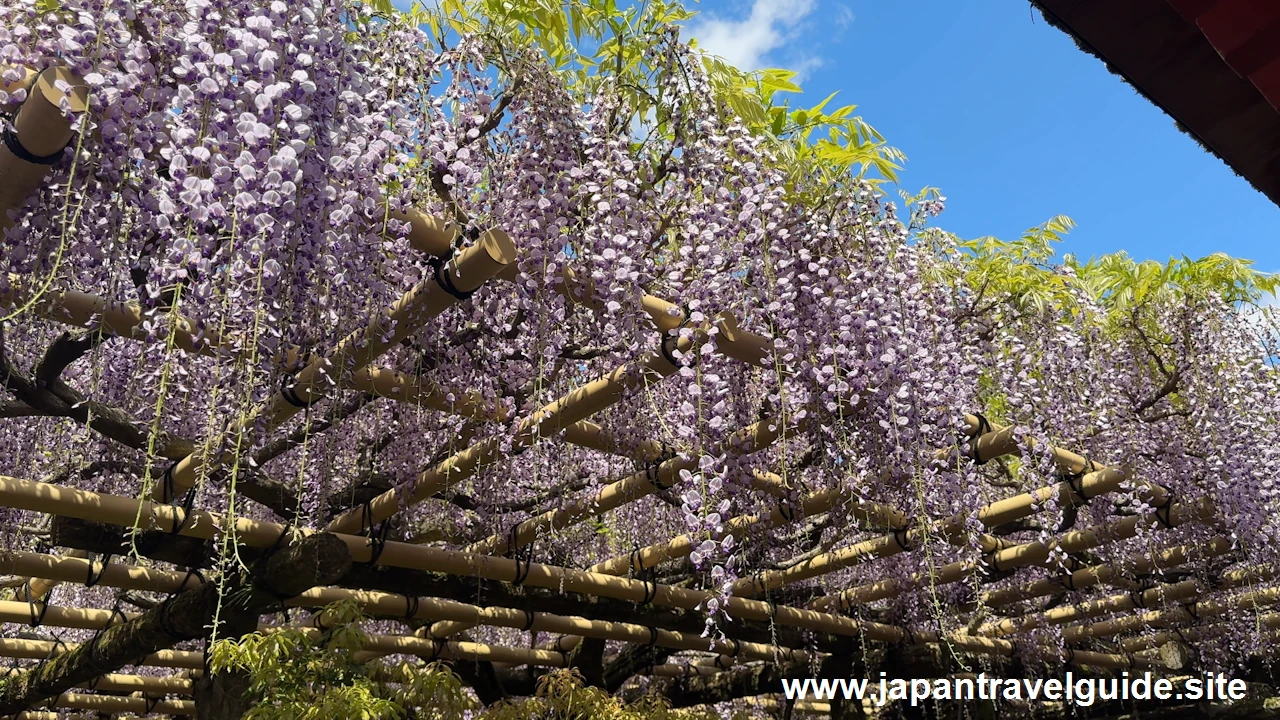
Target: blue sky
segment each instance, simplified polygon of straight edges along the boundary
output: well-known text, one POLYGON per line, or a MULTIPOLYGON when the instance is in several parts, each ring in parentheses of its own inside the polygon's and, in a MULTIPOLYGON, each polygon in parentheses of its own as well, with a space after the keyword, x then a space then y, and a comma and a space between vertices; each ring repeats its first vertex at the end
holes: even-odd
POLYGON ((911 192, 929 184, 940 188, 949 200, 938 224, 966 238, 988 235, 1010 238, 1060 212, 1079 223, 1062 248, 1084 257, 1124 249, 1136 258, 1165 260, 1171 255, 1201 256, 1218 250, 1256 261, 1258 270, 1280 271, 1280 209, 1175 127, 1173 121, 1149 103, 1019 0, 705 0, 689 6, 701 13, 690 22, 690 31, 704 46, 746 68, 783 67, 802 71, 803 103, 812 104, 838 89, 837 101, 857 104, 859 114, 909 157, 900 184, 911 192))

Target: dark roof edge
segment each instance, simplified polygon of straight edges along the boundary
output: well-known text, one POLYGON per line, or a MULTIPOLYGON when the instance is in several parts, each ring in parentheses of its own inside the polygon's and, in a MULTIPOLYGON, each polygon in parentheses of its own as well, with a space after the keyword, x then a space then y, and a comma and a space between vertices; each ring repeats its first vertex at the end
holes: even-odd
MULTIPOLYGON (((1162 103, 1152 96, 1126 73, 1117 67, 1100 51, 1088 41, 1079 35, 1059 16, 1052 10, 1046 7, 1038 0, 1028 0, 1041 14, 1046 23, 1068 35, 1076 44, 1078 48, 1100 60, 1109 72, 1120 77, 1141 96, 1172 119, 1176 128, 1196 141, 1201 148, 1223 162, 1231 171, 1257 189, 1255 184, 1219 152, 1188 126, 1183 123, 1162 103)), ((1268 194, 1258 189, 1264 196, 1268 194)))

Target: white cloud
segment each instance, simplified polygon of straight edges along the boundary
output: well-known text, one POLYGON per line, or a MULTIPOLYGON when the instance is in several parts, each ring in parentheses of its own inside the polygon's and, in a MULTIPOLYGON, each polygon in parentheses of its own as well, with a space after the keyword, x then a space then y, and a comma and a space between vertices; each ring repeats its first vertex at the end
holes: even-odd
POLYGON ((796 27, 816 6, 815 0, 754 0, 749 16, 738 21, 714 15, 698 15, 688 29, 690 33, 697 40, 700 47, 711 54, 720 56, 738 68, 749 71, 764 68, 764 58, 772 51, 782 46, 794 36, 796 27))
POLYGON ((838 5, 832 15, 833 22, 837 29, 843 31, 855 22, 855 15, 852 9, 846 5, 838 5))
POLYGON ((796 77, 792 80, 797 84, 803 84, 809 76, 811 72, 823 66, 824 62, 822 58, 814 56, 804 56, 794 61, 786 63, 786 69, 796 72, 796 77))

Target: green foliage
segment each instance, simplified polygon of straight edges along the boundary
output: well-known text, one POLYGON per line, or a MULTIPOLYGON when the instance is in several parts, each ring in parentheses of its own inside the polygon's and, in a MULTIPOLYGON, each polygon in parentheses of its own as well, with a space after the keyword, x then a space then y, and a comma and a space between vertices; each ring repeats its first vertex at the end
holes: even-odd
MULTIPOLYGON (((1059 215, 1011 240, 986 237, 956 243, 962 262, 939 266, 939 272, 952 274, 951 280, 972 294, 975 314, 1003 303, 1017 310, 1042 310, 1050 308, 1078 313, 1080 300, 1085 297, 1097 304, 1112 322, 1133 317, 1135 312, 1159 299, 1216 295, 1231 303, 1258 303, 1268 295, 1275 296, 1280 277, 1253 269, 1252 262, 1217 253, 1196 260, 1185 256, 1162 263, 1150 260, 1137 262, 1122 251, 1081 262, 1069 253, 1057 259, 1057 245, 1074 226, 1072 219, 1059 215)), ((926 243, 955 238, 934 230, 923 238, 926 243)))
POLYGON ((356 663, 353 655, 363 647, 367 635, 359 628, 360 610, 354 602, 347 601, 326 608, 325 618, 334 625, 314 638, 302 628, 282 628, 276 631, 252 633, 239 640, 222 640, 213 645, 210 652, 210 667, 213 672, 243 671, 250 679, 249 693, 255 702, 245 720, 326 720, 330 718, 358 718, 365 720, 401 718, 403 714, 398 704, 382 696, 379 686, 368 675, 369 667, 356 663))
POLYGON ((326 607, 322 613, 327 629, 319 634, 296 626, 250 634, 239 640, 221 640, 211 647, 210 666, 213 673, 240 671, 248 674, 253 707, 245 720, 326 720, 333 717, 366 720, 455 720, 471 709, 476 720, 709 720, 720 717, 702 710, 672 710, 662 697, 645 696, 629 704, 599 688, 586 687, 578 670, 554 670, 538 679, 536 696, 500 703, 482 711, 459 677, 444 663, 417 664, 406 662, 391 666, 376 661, 366 664, 355 663, 355 654, 364 646, 368 636, 359 628, 363 617, 356 602, 345 601, 326 607))
POLYGON ((1069 305, 1074 299, 1070 292, 1075 285, 1074 279, 1054 270, 1055 246, 1075 225, 1069 217, 1058 215, 1039 226, 1029 229, 1016 239, 1008 241, 988 236, 958 244, 963 262, 956 265, 952 271, 959 270, 964 287, 974 289, 979 297, 1007 297, 1012 305, 1043 309, 1051 305, 1069 305))
POLYGON ((1165 293, 1199 294, 1211 291, 1231 303, 1257 303, 1267 295, 1276 295, 1277 276, 1253 270, 1253 261, 1234 258, 1222 253, 1216 253, 1194 260, 1188 257, 1174 258, 1163 264, 1153 261, 1135 262, 1122 251, 1080 264, 1068 255, 1068 263, 1082 279, 1092 296, 1111 307, 1126 308, 1145 304, 1165 293))
MULTIPOLYGON (((644 55, 659 35, 696 15, 678 2, 659 0, 620 4, 615 0, 443 0, 436 9, 417 5, 408 12, 413 22, 428 29, 443 45, 450 34, 477 33, 492 37, 494 47, 509 49, 493 53, 490 59, 509 81, 519 74, 512 61, 515 47, 531 47, 544 54, 566 79, 571 90, 585 102, 605 87, 621 96, 625 110, 619 117, 619 129, 644 126, 652 139, 673 140, 668 107, 661 90, 670 68, 649 63, 644 55)), ((895 181, 905 155, 886 144, 882 136, 854 113, 855 104, 828 110, 834 94, 813 106, 793 108, 786 95, 800 93, 795 72, 779 69, 745 72, 709 54, 702 63, 722 107, 742 120, 755 134, 769 139, 790 175, 788 189, 794 189, 799 178, 814 174, 827 183, 857 175, 874 181, 895 181)))
POLYGON ((383 693, 412 720, 454 720, 463 716, 465 710, 475 710, 479 705, 467 692, 461 679, 444 663, 436 662, 424 665, 406 663, 378 671, 378 678, 383 684, 383 693))

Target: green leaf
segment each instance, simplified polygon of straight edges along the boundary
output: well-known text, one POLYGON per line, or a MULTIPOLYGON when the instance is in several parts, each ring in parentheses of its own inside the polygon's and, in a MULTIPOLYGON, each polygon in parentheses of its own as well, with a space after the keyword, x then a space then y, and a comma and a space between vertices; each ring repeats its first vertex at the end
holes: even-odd
POLYGON ((794 71, 779 69, 764 69, 759 72, 762 86, 772 91, 802 93, 801 87, 790 81, 798 74, 794 71))

